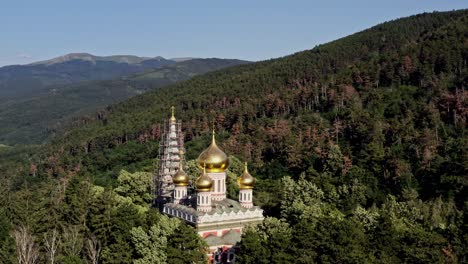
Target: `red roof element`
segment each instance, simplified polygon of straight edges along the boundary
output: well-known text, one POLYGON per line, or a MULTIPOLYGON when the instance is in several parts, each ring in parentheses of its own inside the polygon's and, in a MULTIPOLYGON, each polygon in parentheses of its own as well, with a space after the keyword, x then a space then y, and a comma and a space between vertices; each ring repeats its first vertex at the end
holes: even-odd
POLYGON ((217 236, 217 231, 212 231, 208 232, 204 232, 202 233, 202 237, 205 238, 211 235, 217 236))

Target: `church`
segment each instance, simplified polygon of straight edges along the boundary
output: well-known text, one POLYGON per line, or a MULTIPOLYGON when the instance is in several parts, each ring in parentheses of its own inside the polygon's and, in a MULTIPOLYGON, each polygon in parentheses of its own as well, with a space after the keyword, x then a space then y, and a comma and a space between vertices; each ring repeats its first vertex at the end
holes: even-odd
POLYGON ((246 163, 242 174, 238 176, 237 181, 239 192, 237 201, 226 197, 226 178, 229 165, 229 158, 216 143, 215 133, 213 129, 211 144, 198 156, 197 163, 200 170, 199 174, 192 178, 185 171, 186 164, 184 155, 185 151, 182 130, 182 123, 174 117, 174 107, 172 107, 172 116, 165 124, 160 143, 159 158, 159 167, 154 180, 156 204, 163 213, 183 220, 195 227, 198 233, 207 243, 209 247, 209 263, 235 263, 236 244, 240 241, 243 228, 248 224, 260 223, 264 218, 262 209, 253 204, 253 190, 255 183, 255 178, 250 174, 246 163))

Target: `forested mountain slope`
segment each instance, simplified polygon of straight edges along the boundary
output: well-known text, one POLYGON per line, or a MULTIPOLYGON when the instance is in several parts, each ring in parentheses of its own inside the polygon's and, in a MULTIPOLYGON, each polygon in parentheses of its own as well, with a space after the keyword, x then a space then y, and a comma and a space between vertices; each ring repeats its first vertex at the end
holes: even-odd
MULTIPOLYGON (((252 172, 258 179, 254 202, 262 206, 270 217, 257 228, 247 229, 241 241, 240 263, 408 263, 463 263, 467 261, 466 200, 468 167, 466 130, 468 99, 466 89, 468 78, 468 10, 423 14, 384 23, 344 38, 282 58, 220 70, 137 96, 99 112, 95 117, 77 120, 74 127, 46 146, 35 150, 22 167, 3 165, 13 176, 4 190, 14 193, 19 205, 30 193, 23 190, 31 187, 39 197, 51 189, 55 182, 70 182, 63 203, 66 213, 54 212, 61 217, 68 214, 87 216, 96 221, 96 216, 108 212, 123 213, 118 210, 93 209, 92 213, 86 211, 86 203, 73 198, 80 186, 100 185, 110 188, 122 185, 122 168, 132 171, 153 170, 158 147, 161 120, 169 115, 170 106, 176 106, 176 116, 183 120, 188 159, 194 159, 208 143, 211 123, 215 121, 219 143, 227 153, 251 164, 252 172)), ((124 242, 115 238, 112 231, 105 243, 109 252, 118 245, 138 256, 138 250, 128 239, 124 242)), ((84 232, 100 232, 102 240, 107 238, 104 230, 122 227, 114 223, 107 229, 95 222, 87 224, 84 232)), ((9 222, 17 223, 25 217, 11 208, 9 222)), ((132 220, 129 225, 136 227, 142 224, 132 220)), ((234 193, 235 187, 230 183, 230 193, 234 193)), ((41 227, 34 231, 41 235, 41 227)))
MULTIPOLYGON (((144 72, 109 80, 91 81, 62 85, 55 85, 44 88, 41 95, 31 96, 0 101, 0 142, 7 144, 34 144, 43 143, 55 135, 57 131, 74 118, 95 112, 98 108, 117 103, 135 95, 141 94, 148 90, 191 78, 196 75, 223 68, 246 63, 246 61, 227 59, 195 59, 171 63, 167 66, 160 65, 155 69, 151 69, 144 72)), ((136 62, 149 64, 148 60, 141 59, 136 62)), ((62 63, 59 61, 45 62, 41 64, 55 63, 62 63)), ((110 71, 106 76, 114 76, 110 71)))
MULTIPOLYGON (((51 145, 51 149, 61 149, 67 157, 67 162, 80 162, 83 168, 97 174, 127 160, 108 160, 104 154, 135 149, 146 150, 145 160, 155 155, 145 143, 158 138, 158 123, 167 116, 171 104, 176 107, 178 116, 184 121, 187 140, 197 142, 203 141, 211 122, 215 119, 224 146, 228 152, 245 157, 272 177, 283 173, 303 171, 316 162, 312 157, 326 152, 327 142, 335 142, 353 164, 370 169, 377 176, 386 175, 386 188, 396 185, 402 167, 413 174, 439 155, 445 157, 448 142, 459 141, 455 146, 463 146, 466 121, 466 27, 463 23, 467 11, 425 14, 389 22, 339 40, 284 58, 231 68, 197 77, 185 82, 147 93, 111 107, 99 113, 96 120, 83 120, 79 128, 71 130, 51 145), (274 171, 268 171, 273 163, 274 171), (100 160, 96 165, 93 160, 100 160)), ((445 187, 444 194, 454 186, 436 185, 435 189, 429 186, 427 191, 433 193, 445 187)), ((66 171, 78 164, 62 163, 58 158, 56 164, 66 171)), ((199 149, 195 148, 188 153, 193 157, 199 149)), ((134 158, 129 152, 125 157, 134 158)))

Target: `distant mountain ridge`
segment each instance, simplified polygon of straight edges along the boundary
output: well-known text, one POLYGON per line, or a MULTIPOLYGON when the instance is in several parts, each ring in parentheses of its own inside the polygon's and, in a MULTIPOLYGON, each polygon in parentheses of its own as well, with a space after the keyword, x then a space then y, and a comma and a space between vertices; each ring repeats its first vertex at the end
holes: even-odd
MULTIPOLYGON (((77 60, 90 61, 95 63, 97 61, 108 61, 120 63, 137 64, 142 62, 146 60, 167 60, 161 56, 151 57, 141 57, 133 55, 118 55, 102 56, 98 56, 88 53, 70 53, 65 55, 53 58, 48 60, 35 62, 28 64, 29 65, 48 65, 65 62, 73 60, 77 60)), ((176 60, 169 59, 169 60, 176 61, 176 60)))
POLYGON ((166 59, 160 56, 152 57, 140 57, 132 55, 122 55, 98 56, 87 53, 72 53, 50 59, 51 60, 40 61, 25 65, 13 65, 0 67, 0 99, 42 95, 46 92, 45 87, 53 85, 62 85, 85 81, 102 80, 111 79, 126 75, 142 72, 167 66, 191 59, 192 58, 166 59))

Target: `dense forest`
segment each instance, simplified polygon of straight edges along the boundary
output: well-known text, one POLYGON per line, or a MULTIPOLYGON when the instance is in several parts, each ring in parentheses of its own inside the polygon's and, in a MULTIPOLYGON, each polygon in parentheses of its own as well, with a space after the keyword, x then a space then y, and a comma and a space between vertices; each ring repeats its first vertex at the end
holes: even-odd
MULTIPOLYGON (((195 77, 189 80, 148 92, 102 110, 93 117, 79 119, 65 132, 49 144, 37 147, 0 148, 1 164, 0 259, 6 263, 14 263, 19 256, 34 255, 43 262, 76 263, 173 263, 204 262, 204 244, 191 227, 160 214, 150 207, 150 177, 155 168, 162 120, 168 117, 170 106, 175 105, 177 116, 183 121, 188 160, 194 159, 208 145, 210 125, 214 120, 218 134, 218 142, 231 157, 231 180, 236 175, 240 160, 249 162, 252 174, 258 179, 254 203, 263 207, 267 216, 263 224, 246 228, 240 246, 239 263, 468 263, 467 139, 468 97, 466 89, 468 78, 468 10, 427 13, 384 23, 359 33, 282 58, 229 68, 195 77), (23 245, 29 246, 31 255, 21 251, 23 245)), ((234 196, 236 187, 231 181, 229 193, 234 196)))

